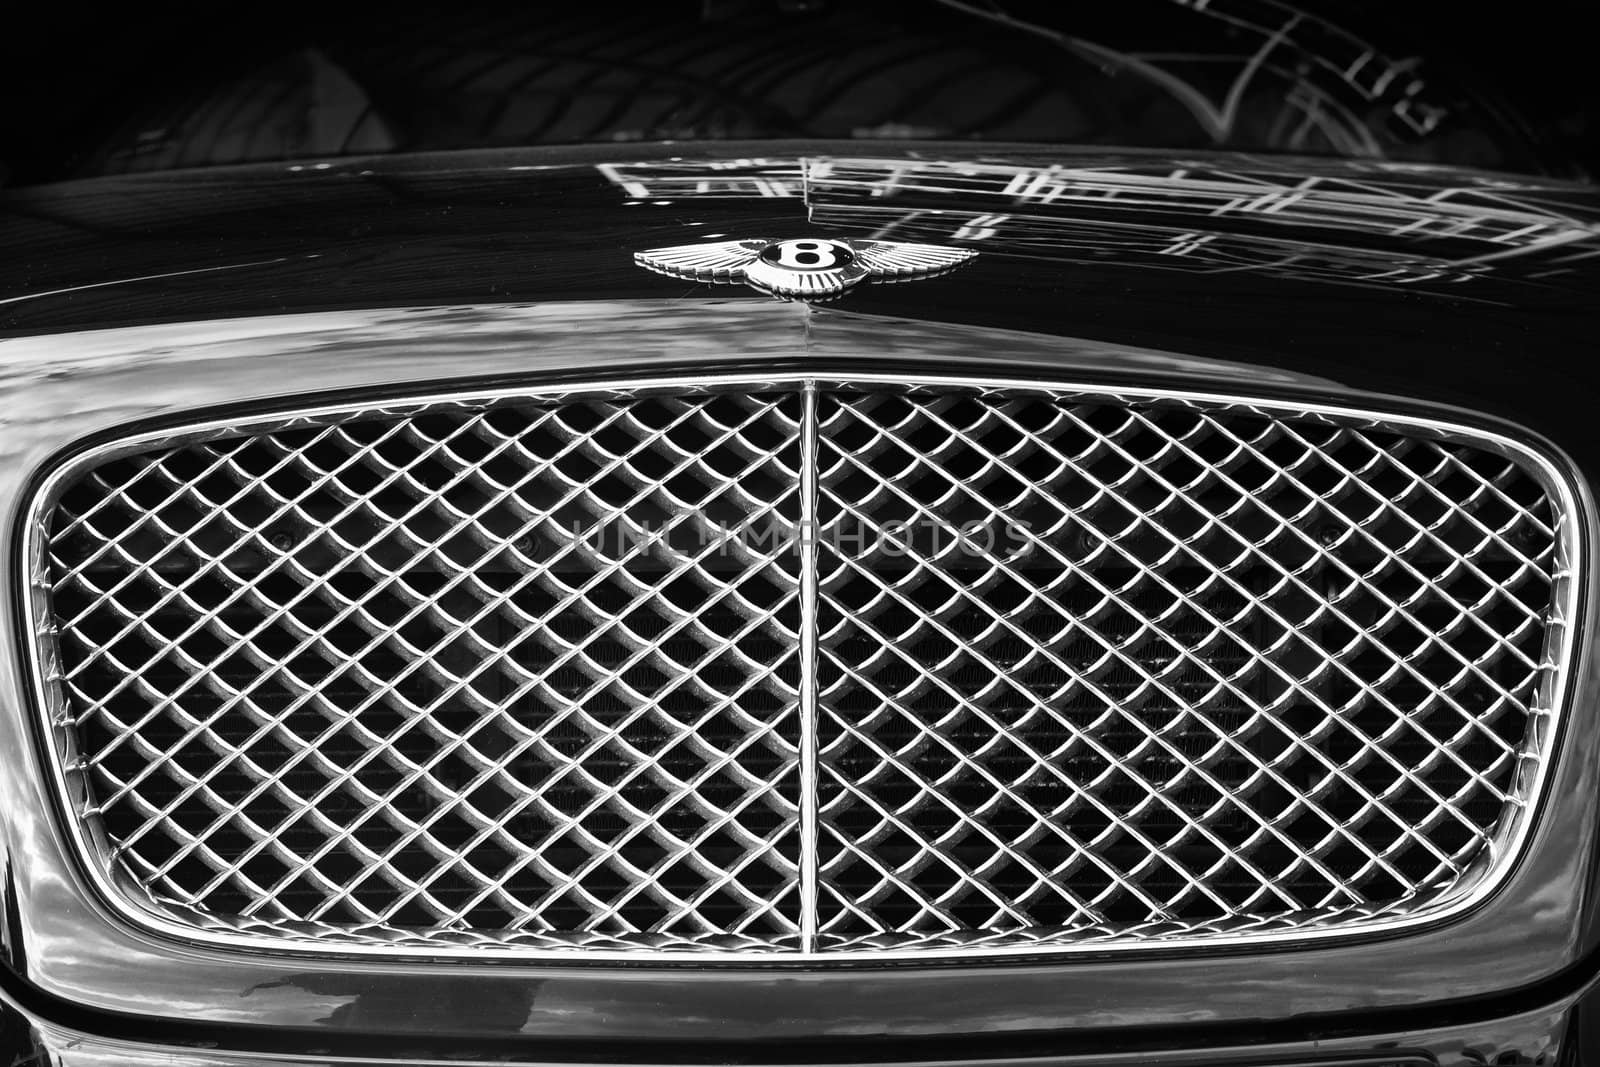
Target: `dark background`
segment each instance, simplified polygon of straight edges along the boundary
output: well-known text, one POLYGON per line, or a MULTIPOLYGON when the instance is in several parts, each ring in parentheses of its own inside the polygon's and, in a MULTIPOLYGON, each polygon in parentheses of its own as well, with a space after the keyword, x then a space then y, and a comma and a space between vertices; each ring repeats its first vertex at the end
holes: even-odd
MULTIPOLYGON (((394 36, 400 43, 426 40, 427 20, 436 17, 460 23, 501 17, 506 5, 454 3, 437 16, 424 7, 399 4, 372 10, 295 0, 271 5, 206 5, 180 10, 131 4, 104 8, 55 2, 8 13, 0 37, 0 160, 14 185, 94 172, 88 160, 141 103, 172 97, 242 74, 286 52, 338 38, 394 36)), ((1596 139, 1593 45, 1588 26, 1593 4, 1571 0, 1530 0, 1516 5, 1463 3, 1459 0, 1302 0, 1300 6, 1383 42, 1393 53, 1426 55, 1430 71, 1471 78, 1523 119, 1541 147, 1539 160, 1517 168, 1575 175, 1600 173, 1600 150, 1596 139)), ((691 23, 709 11, 718 19, 750 14, 798 19, 813 17, 807 9, 844 6, 857 0, 661 0, 650 6, 691 23)), ((619 15, 635 5, 589 2, 585 5, 514 5, 523 17, 613 8, 619 15)))

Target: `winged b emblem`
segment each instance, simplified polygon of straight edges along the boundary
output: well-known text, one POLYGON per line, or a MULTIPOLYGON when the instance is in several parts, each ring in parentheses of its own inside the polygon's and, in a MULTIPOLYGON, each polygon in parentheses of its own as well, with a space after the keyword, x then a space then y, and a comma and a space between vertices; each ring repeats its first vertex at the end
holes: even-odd
POLYGON ((700 282, 735 284, 742 283, 780 299, 813 302, 832 300, 863 281, 900 282, 933 277, 956 270, 978 256, 976 251, 922 244, 860 239, 799 238, 782 240, 758 239, 682 245, 636 252, 635 263, 659 274, 700 282))

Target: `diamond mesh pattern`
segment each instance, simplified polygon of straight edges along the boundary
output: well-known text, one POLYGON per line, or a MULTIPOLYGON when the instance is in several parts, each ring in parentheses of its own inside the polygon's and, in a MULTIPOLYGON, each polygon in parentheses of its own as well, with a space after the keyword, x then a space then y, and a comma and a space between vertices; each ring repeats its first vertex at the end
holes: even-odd
POLYGON ((1445 893, 1470 876, 1515 788, 1540 679, 1554 568, 1552 517, 1540 484, 1500 456, 1381 431, 1238 414, 951 392, 827 394, 819 402, 819 933, 845 944, 884 945, 911 936, 960 940, 977 931, 1085 939, 1307 925, 1445 893))
POLYGON ((193 432, 91 455, 66 471, 39 514, 41 666, 64 780, 116 891, 191 928, 322 944, 627 951, 977 951, 1328 930, 1435 908, 1484 882, 1531 799, 1556 707, 1570 589, 1566 519, 1524 457, 1419 430, 1238 405, 1003 387, 793 381, 430 402, 193 432))
POLYGON ((797 930, 798 583, 794 551, 777 542, 765 553, 720 537, 724 527, 764 521, 792 531, 798 519, 799 399, 791 394, 596 399, 475 409, 443 409, 205 441, 116 460, 95 469, 63 495, 51 525, 54 585, 68 692, 99 813, 120 862, 160 903, 217 917, 356 929, 381 939, 412 930, 520 939, 637 934, 717 945, 780 944, 797 930))

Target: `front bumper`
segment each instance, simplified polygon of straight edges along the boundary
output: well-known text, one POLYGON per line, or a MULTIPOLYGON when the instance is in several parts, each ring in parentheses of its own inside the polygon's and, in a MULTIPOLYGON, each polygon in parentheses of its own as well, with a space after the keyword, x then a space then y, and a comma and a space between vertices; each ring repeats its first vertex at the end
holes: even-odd
POLYGON ((302 1067, 395 1067, 433 1065, 591 1063, 788 1065, 805 1063, 1032 1067, 1452 1067, 1579 1067, 1600 1061, 1600 975, 1571 974, 1532 996, 1492 1005, 1477 1001, 1409 1018, 1371 1017, 1377 1028, 1359 1033, 1361 1020, 1326 1028, 1289 1019, 1268 1028, 1207 1028, 1207 1035, 1159 1030, 1105 1033, 1083 1038, 1057 1033, 1044 1038, 996 1033, 981 1041, 906 1042, 890 1037, 824 1041, 721 1042, 710 1025, 701 1038, 662 1042, 551 1042, 533 1038, 496 1040, 397 1037, 349 1029, 316 1032, 155 1024, 107 1016, 64 1012, 25 990, 0 989, 0 1063, 70 1067, 245 1067, 269 1064, 302 1067), (1290 1028, 1302 1031, 1293 1039, 1282 1037, 1290 1028))

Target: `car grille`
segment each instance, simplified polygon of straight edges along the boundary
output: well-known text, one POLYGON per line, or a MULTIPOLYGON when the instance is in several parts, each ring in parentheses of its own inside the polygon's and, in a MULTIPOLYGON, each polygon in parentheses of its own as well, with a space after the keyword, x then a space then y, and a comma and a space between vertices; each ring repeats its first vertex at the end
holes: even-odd
POLYGON ((33 600, 52 753, 85 850, 106 889, 137 917, 207 937, 429 952, 579 950, 628 954, 1033 952, 1315 936, 1420 921, 1484 893, 1513 858, 1545 771, 1570 635, 1574 506, 1548 461, 1505 438, 1413 420, 1168 394, 1082 392, 1029 383, 796 378, 562 388, 324 410, 146 435, 84 453, 51 476, 35 505, 33 600))

